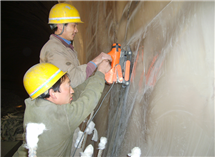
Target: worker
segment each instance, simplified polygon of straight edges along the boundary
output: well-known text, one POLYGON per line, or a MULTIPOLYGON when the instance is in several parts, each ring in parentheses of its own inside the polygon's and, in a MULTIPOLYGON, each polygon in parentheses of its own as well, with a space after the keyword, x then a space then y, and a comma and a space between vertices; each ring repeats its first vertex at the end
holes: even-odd
POLYGON ((112 61, 111 56, 103 52, 102 52, 95 58, 91 61, 86 64, 81 65, 78 59, 76 50, 74 48, 71 44, 73 41, 75 36, 78 32, 78 27, 77 29, 79 23, 83 23, 80 18, 79 12, 73 5, 66 3, 58 3, 53 6, 50 11, 49 16, 49 22, 50 26, 54 32, 54 34, 51 34, 49 39, 42 48, 40 54, 40 62, 42 63, 47 62, 51 63, 55 65, 64 71, 68 72, 71 82, 71 86, 74 88, 85 81, 95 70, 100 63, 104 60, 112 61))
MULTIPOLYGON (((24 126, 24 136, 26 133, 26 127, 28 123, 33 123, 44 124, 46 128, 42 134, 38 136, 39 140, 38 140, 36 152, 36 156, 69 156, 74 152, 71 152, 74 131, 79 125, 93 110, 96 106, 100 98, 104 88, 105 82, 105 74, 111 69, 109 62, 104 60, 98 66, 97 70, 93 76, 92 76, 83 83, 76 88, 72 88, 70 84, 70 79, 68 78, 68 74, 64 72, 54 65, 49 63, 41 63, 37 64, 29 69, 25 74, 23 80, 25 88, 30 97, 25 100, 26 107, 25 109, 23 126, 24 126)), ((22 144, 14 155, 17 156, 28 157, 28 149, 26 149, 27 140, 25 139, 22 144)))

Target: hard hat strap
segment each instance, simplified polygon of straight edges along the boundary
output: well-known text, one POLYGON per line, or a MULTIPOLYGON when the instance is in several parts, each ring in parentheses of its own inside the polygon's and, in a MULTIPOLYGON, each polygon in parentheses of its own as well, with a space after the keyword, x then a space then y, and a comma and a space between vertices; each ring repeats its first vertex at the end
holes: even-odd
POLYGON ((55 24, 50 24, 50 28, 53 30, 58 26, 55 24))
POLYGON ((60 34, 56 34, 58 35, 61 35, 63 33, 65 24, 63 24, 63 28, 60 34))

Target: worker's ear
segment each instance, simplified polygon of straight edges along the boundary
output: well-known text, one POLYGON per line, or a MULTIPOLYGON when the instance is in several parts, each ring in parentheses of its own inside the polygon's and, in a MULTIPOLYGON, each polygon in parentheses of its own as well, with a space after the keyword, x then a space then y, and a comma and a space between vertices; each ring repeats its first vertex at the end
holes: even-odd
POLYGON ((53 99, 57 99, 56 92, 55 93, 53 89, 51 89, 49 90, 49 94, 52 100, 53 99))
POLYGON ((58 30, 62 31, 63 27, 63 24, 57 24, 58 30))

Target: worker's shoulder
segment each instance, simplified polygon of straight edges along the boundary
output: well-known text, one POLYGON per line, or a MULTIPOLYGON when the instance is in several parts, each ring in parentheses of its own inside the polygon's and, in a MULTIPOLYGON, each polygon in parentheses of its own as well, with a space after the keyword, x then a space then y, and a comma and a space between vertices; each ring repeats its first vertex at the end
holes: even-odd
POLYGON ((65 47, 62 43, 62 42, 59 41, 54 39, 52 41, 51 39, 47 41, 42 48, 42 51, 46 50, 44 51, 51 50, 60 50, 64 48, 65 47))
POLYGON ((49 47, 47 46, 51 46, 51 47, 56 45, 57 47, 60 46, 65 46, 63 44, 59 39, 55 38, 50 38, 45 44, 44 46, 49 47))
POLYGON ((46 108, 55 108, 58 106, 52 102, 42 98, 37 98, 33 100, 29 97, 30 98, 25 99, 25 104, 27 109, 27 106, 30 110, 32 109, 36 110, 35 109, 43 111, 45 107, 46 108))
POLYGON ((25 99, 25 103, 32 102, 32 99, 29 97, 25 99))

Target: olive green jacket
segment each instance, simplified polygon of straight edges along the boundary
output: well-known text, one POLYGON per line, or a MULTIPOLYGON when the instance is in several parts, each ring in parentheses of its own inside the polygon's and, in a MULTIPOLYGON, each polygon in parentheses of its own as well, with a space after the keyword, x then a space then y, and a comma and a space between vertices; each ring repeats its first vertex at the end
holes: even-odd
MULTIPOLYGON (((42 156, 70 156, 73 152, 71 153, 72 144, 73 140, 73 134, 75 130, 88 115, 93 111, 97 104, 101 96, 104 86, 105 82, 104 78, 104 74, 98 71, 93 76, 87 79, 84 83, 80 85, 74 90, 75 92, 73 96, 73 101, 69 104, 61 105, 57 105, 47 100, 39 98, 32 100, 29 98, 25 100, 26 107, 24 115, 24 131, 27 123, 41 123, 45 124, 46 130, 39 136, 38 147, 36 153, 37 157, 42 156)), ((28 150, 24 147, 25 143, 25 139, 23 143, 14 155, 15 156, 19 156, 28 157, 28 150)), ((25 133, 22 135, 25 136, 25 133)))
POLYGON ((62 41, 54 35, 50 35, 50 38, 42 48, 40 54, 40 63, 42 63, 47 62, 53 64, 59 68, 63 71, 68 73, 71 81, 71 86, 74 88, 85 81, 86 79, 86 72, 87 64, 80 65, 80 63, 77 56, 77 53, 72 46, 67 44, 63 41, 62 41))

